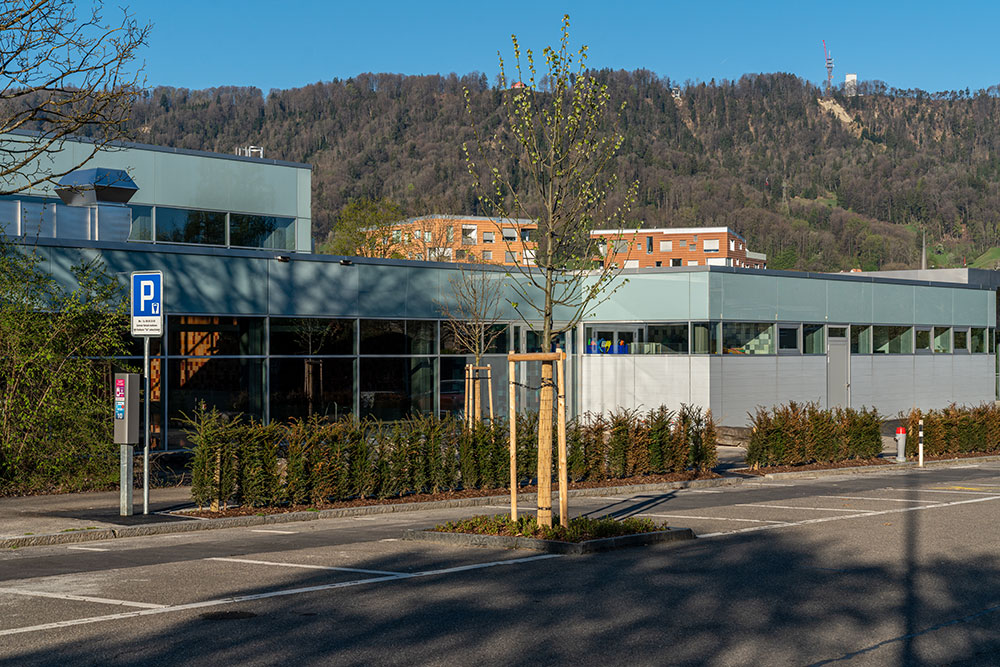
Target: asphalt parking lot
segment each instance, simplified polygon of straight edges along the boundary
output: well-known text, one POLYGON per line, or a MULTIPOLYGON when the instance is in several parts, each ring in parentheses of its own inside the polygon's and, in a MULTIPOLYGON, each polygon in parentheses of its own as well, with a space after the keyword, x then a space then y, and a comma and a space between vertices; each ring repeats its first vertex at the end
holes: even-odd
POLYGON ((440 510, 29 548, 0 552, 0 661, 9 664, 433 664, 563 662, 594 664, 995 664, 1000 596, 1000 533, 995 526, 1000 497, 1000 464, 788 481, 761 480, 738 487, 573 499, 576 513, 643 516, 696 530, 699 540, 582 556, 555 556, 527 551, 464 549, 400 541, 402 531, 481 511, 503 512, 504 507, 440 510))

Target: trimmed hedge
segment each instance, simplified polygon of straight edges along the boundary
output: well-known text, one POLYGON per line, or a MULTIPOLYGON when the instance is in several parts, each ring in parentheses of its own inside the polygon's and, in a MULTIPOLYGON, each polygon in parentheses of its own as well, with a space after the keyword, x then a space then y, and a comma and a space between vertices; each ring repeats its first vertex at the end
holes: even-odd
POLYGON ((751 417, 752 432, 747 449, 746 462, 752 468, 781 465, 799 465, 813 463, 830 463, 854 459, 876 458, 882 451, 881 430, 882 420, 876 410, 844 408, 820 409, 815 403, 790 403, 769 409, 759 407, 751 417))
POLYGON ((913 410, 903 418, 907 429, 906 455, 916 457, 918 447, 919 419, 924 418, 924 453, 928 456, 950 455, 975 452, 980 453, 993 453, 1000 452, 1000 409, 994 404, 984 404, 974 407, 958 406, 953 404, 944 409, 927 411, 913 410))
MULTIPOLYGON (((415 415, 392 424, 373 420, 355 421, 349 417, 334 421, 319 417, 267 425, 228 416, 201 406, 185 423, 194 448, 192 497, 199 506, 223 507, 234 502, 255 507, 285 503, 302 504, 363 498, 389 498, 414 493, 509 486, 509 426, 503 419, 466 428, 459 419, 415 415), (284 468, 278 465, 283 452, 284 468)), ((710 413, 685 405, 677 414, 662 407, 647 413, 623 410, 607 415, 587 415, 566 425, 570 476, 576 480, 600 481, 647 474, 710 470, 715 464, 715 426, 710 413)), ((517 417, 518 477, 522 484, 537 477, 537 413, 517 417)), ((553 455, 553 473, 558 459, 553 455)))

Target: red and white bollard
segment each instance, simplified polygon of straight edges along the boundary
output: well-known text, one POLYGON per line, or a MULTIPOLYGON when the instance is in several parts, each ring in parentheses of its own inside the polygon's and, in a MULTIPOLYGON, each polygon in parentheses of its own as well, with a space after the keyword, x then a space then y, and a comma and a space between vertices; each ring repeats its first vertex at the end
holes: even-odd
POLYGON ((905 461, 905 452, 906 434, 907 430, 906 427, 901 426, 897 427, 895 436, 897 447, 896 461, 901 463, 905 461))

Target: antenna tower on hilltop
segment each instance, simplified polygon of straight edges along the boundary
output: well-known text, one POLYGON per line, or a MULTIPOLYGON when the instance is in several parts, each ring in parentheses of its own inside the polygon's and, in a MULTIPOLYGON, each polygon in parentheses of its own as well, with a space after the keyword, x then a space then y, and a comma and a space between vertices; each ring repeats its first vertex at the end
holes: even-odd
POLYGON ((825 92, 828 96, 831 90, 834 65, 832 54, 828 51, 824 39, 823 41, 824 55, 825 61, 825 65, 827 73, 827 77, 825 87, 825 92))

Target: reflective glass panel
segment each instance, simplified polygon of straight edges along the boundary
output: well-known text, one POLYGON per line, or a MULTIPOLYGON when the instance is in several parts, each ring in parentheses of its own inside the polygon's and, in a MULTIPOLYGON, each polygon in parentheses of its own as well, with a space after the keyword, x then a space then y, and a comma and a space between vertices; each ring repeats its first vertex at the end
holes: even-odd
POLYGON ((225 230, 226 214, 221 212, 188 210, 163 207, 157 207, 155 212, 157 241, 213 245, 225 245, 225 230))
POLYGON ((642 347, 646 348, 646 353, 655 354, 688 354, 688 323, 681 324, 657 325, 648 325, 646 333, 647 343, 642 347))
POLYGON ((900 326, 873 326, 873 352, 877 354, 911 354, 913 349, 913 328, 900 326))
POLYGON ((238 246, 262 248, 291 250, 295 249, 294 226, 294 219, 271 216, 236 214, 230 214, 230 235, 229 242, 231 246, 238 246))
POLYGON ((775 347, 773 325, 761 323, 722 322, 722 331, 723 353, 737 355, 758 355, 773 354, 775 347))
POLYGON ((284 421, 294 417, 303 419, 311 414, 325 415, 335 419, 353 412, 354 388, 354 359, 306 358, 291 359, 271 359, 270 366, 269 388, 270 394, 270 415, 272 420, 284 421))
POLYGON ((964 330, 955 329, 953 333, 953 345, 955 353, 959 353, 968 352, 968 330, 964 330))
POLYGON ((130 205, 132 218, 130 233, 128 237, 130 241, 151 241, 153 238, 152 207, 146 206, 130 205))
POLYGON ((223 316, 168 316, 169 355, 182 356, 217 356, 260 355, 264 353, 263 347, 264 331, 263 318, 255 318, 223 316))
POLYGON ((951 327, 934 327, 933 331, 934 337, 934 353, 951 353, 951 327))
POLYGON ((851 340, 850 345, 852 354, 871 354, 871 327, 864 325, 854 325, 850 327, 851 340))
POLYGON ((971 329, 970 336, 970 352, 974 354, 986 353, 986 328, 980 327, 975 327, 971 329))
POLYGON ((931 349, 931 333, 929 329, 916 329, 914 333, 915 349, 916 353, 930 353, 931 349))
POLYGON ((714 322, 697 322, 691 324, 691 354, 719 354, 718 337, 718 323, 714 322))
POLYGON ((434 359, 427 357, 411 357, 407 358, 363 358, 359 359, 360 399, 360 417, 371 417, 383 420, 393 420, 400 419, 412 413, 428 413, 433 410, 435 381, 434 359))
POLYGON ((803 352, 806 354, 826 354, 824 333, 824 329, 823 325, 817 324, 803 324, 802 330, 803 344, 803 352))
POLYGON ((354 355, 354 341, 355 321, 351 319, 338 320, 303 318, 272 318, 270 324, 270 355, 354 355))
POLYGON ((235 359, 200 358, 196 359, 169 359, 167 365, 169 443, 171 448, 189 446, 183 420, 185 415, 192 415, 202 400, 210 408, 215 407, 227 416, 243 415, 261 419, 263 415, 263 359, 235 359))
POLYGON ((791 327, 779 326, 778 347, 779 351, 798 351, 798 335, 799 331, 798 327, 791 327))

